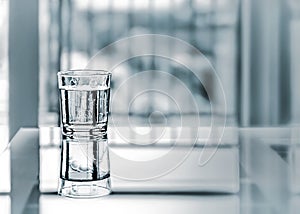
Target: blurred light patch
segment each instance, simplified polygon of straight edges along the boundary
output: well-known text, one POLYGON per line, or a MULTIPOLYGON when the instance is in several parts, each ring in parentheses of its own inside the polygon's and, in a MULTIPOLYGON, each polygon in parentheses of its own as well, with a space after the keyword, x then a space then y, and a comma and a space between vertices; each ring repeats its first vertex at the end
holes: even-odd
POLYGON ((60 153, 61 155, 60 148, 61 143, 60 128, 58 127, 40 127, 39 133, 40 153, 40 190, 42 193, 49 192, 57 192, 59 174, 60 160, 60 153))
MULTIPOLYGON (((9 149, 7 150, 1 154, 0 155, 0 189, 0 193, 6 193, 10 192, 10 185, 11 187, 10 178, 10 151, 9 149)), ((0 207, 1 209, 1 205, 0 207)), ((1 211, 0 213, 2 213, 1 211)))
POLYGON ((45 192, 57 192, 60 164, 60 148, 58 147, 48 147, 46 148, 41 148, 40 151, 40 191, 44 193, 45 192))
POLYGON ((39 132, 39 137, 40 145, 41 147, 50 146, 60 146, 61 142, 60 129, 59 127, 40 127, 39 132))
POLYGON ((11 200, 9 196, 1 196, 0 194, 0 213, 3 214, 11 214, 11 200))
POLYGON ((1 94, 0 99, 0 154, 7 145, 8 143, 8 13, 8 1, 6 0, 0 0, 0 90, 1 94))

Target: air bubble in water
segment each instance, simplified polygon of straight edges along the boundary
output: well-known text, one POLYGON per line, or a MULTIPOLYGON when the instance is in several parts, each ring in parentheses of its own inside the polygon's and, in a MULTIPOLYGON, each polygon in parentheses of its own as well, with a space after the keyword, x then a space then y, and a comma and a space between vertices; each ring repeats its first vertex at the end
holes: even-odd
POLYGON ((81 166, 80 165, 79 170, 85 172, 90 170, 88 166, 81 166))
POLYGON ((78 171, 79 167, 79 163, 75 160, 76 161, 72 161, 70 165, 70 166, 73 170, 78 171))
POLYGON ((98 83, 96 79, 92 79, 92 81, 91 79, 89 83, 90 87, 95 88, 96 87, 98 83))
POLYGON ((101 122, 104 118, 104 114, 103 113, 99 113, 99 119, 101 122))
POLYGON ((77 86, 78 84, 78 79, 76 78, 72 78, 70 81, 70 85, 73 86, 77 86))

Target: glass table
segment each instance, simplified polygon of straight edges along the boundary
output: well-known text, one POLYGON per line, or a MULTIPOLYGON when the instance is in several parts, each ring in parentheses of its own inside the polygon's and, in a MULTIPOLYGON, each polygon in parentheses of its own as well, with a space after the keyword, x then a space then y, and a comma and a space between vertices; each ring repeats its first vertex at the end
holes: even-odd
MULTIPOLYGON (((192 140, 191 135, 185 135, 176 140, 176 150, 171 152, 180 156, 171 156, 171 161, 176 157, 180 157, 176 162, 166 166, 172 169, 161 174, 153 160, 170 154, 170 148, 174 147, 172 134, 179 132, 178 128, 170 127, 165 129, 159 141, 148 146, 145 142, 154 136, 140 138, 133 135, 129 135, 132 142, 142 142, 146 144, 128 143, 119 136, 120 132, 131 133, 124 127, 120 127, 117 131, 112 129, 109 133, 111 160, 112 188, 114 192, 110 195, 102 198, 88 199, 71 199, 58 196, 56 190, 59 173, 60 151, 60 135, 59 128, 42 127, 42 128, 21 128, 11 141, 9 147, 0 157, 0 214, 39 213, 69 213, 98 212, 117 213, 121 212, 130 213, 229 213, 237 214, 252 213, 297 213, 300 208, 300 151, 299 147, 300 133, 300 128, 243 128, 229 127, 225 129, 224 135, 220 144, 204 144, 209 128, 201 127, 196 141, 192 144, 187 143, 192 140), (144 163, 141 168, 133 168, 125 163, 119 162, 116 157, 144 163), (204 156, 213 154, 208 160, 206 164, 199 165, 199 155, 205 150, 204 156), (150 179, 133 179, 142 178, 145 174, 155 176, 150 179), (128 167, 125 171, 121 170, 124 166, 128 167), (148 170, 155 174, 147 174, 148 170)), ((146 127, 140 127, 138 131, 145 133, 146 127)), ((182 133, 188 133, 193 130, 184 129, 182 133)), ((157 128, 158 132, 163 129, 157 128)))

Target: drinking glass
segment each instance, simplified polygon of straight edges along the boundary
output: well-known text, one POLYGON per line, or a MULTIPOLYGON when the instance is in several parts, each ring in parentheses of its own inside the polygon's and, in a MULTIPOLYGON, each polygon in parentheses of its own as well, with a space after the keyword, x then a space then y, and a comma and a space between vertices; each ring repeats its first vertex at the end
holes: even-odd
POLYGON ((60 93, 61 122, 62 134, 68 136, 78 135, 89 136, 98 136, 106 133, 107 129, 108 116, 109 110, 110 88, 111 72, 100 70, 70 70, 66 71, 58 72, 58 84, 60 93))
POLYGON ((58 84, 60 92, 60 114, 61 124, 62 146, 60 175, 58 193, 61 195, 71 197, 96 197, 109 194, 111 190, 110 183, 110 172, 108 148, 107 128, 109 109, 110 85, 111 73, 103 70, 70 70, 68 71, 58 72, 58 84))

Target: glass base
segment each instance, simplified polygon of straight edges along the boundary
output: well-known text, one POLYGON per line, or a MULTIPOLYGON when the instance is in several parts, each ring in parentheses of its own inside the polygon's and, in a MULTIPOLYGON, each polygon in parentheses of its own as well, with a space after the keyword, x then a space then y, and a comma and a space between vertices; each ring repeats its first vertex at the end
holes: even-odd
POLYGON ((58 193, 59 195, 74 198, 91 198, 105 196, 110 194, 111 190, 110 177, 105 179, 94 181, 70 181, 62 179, 59 179, 59 184, 58 193))

